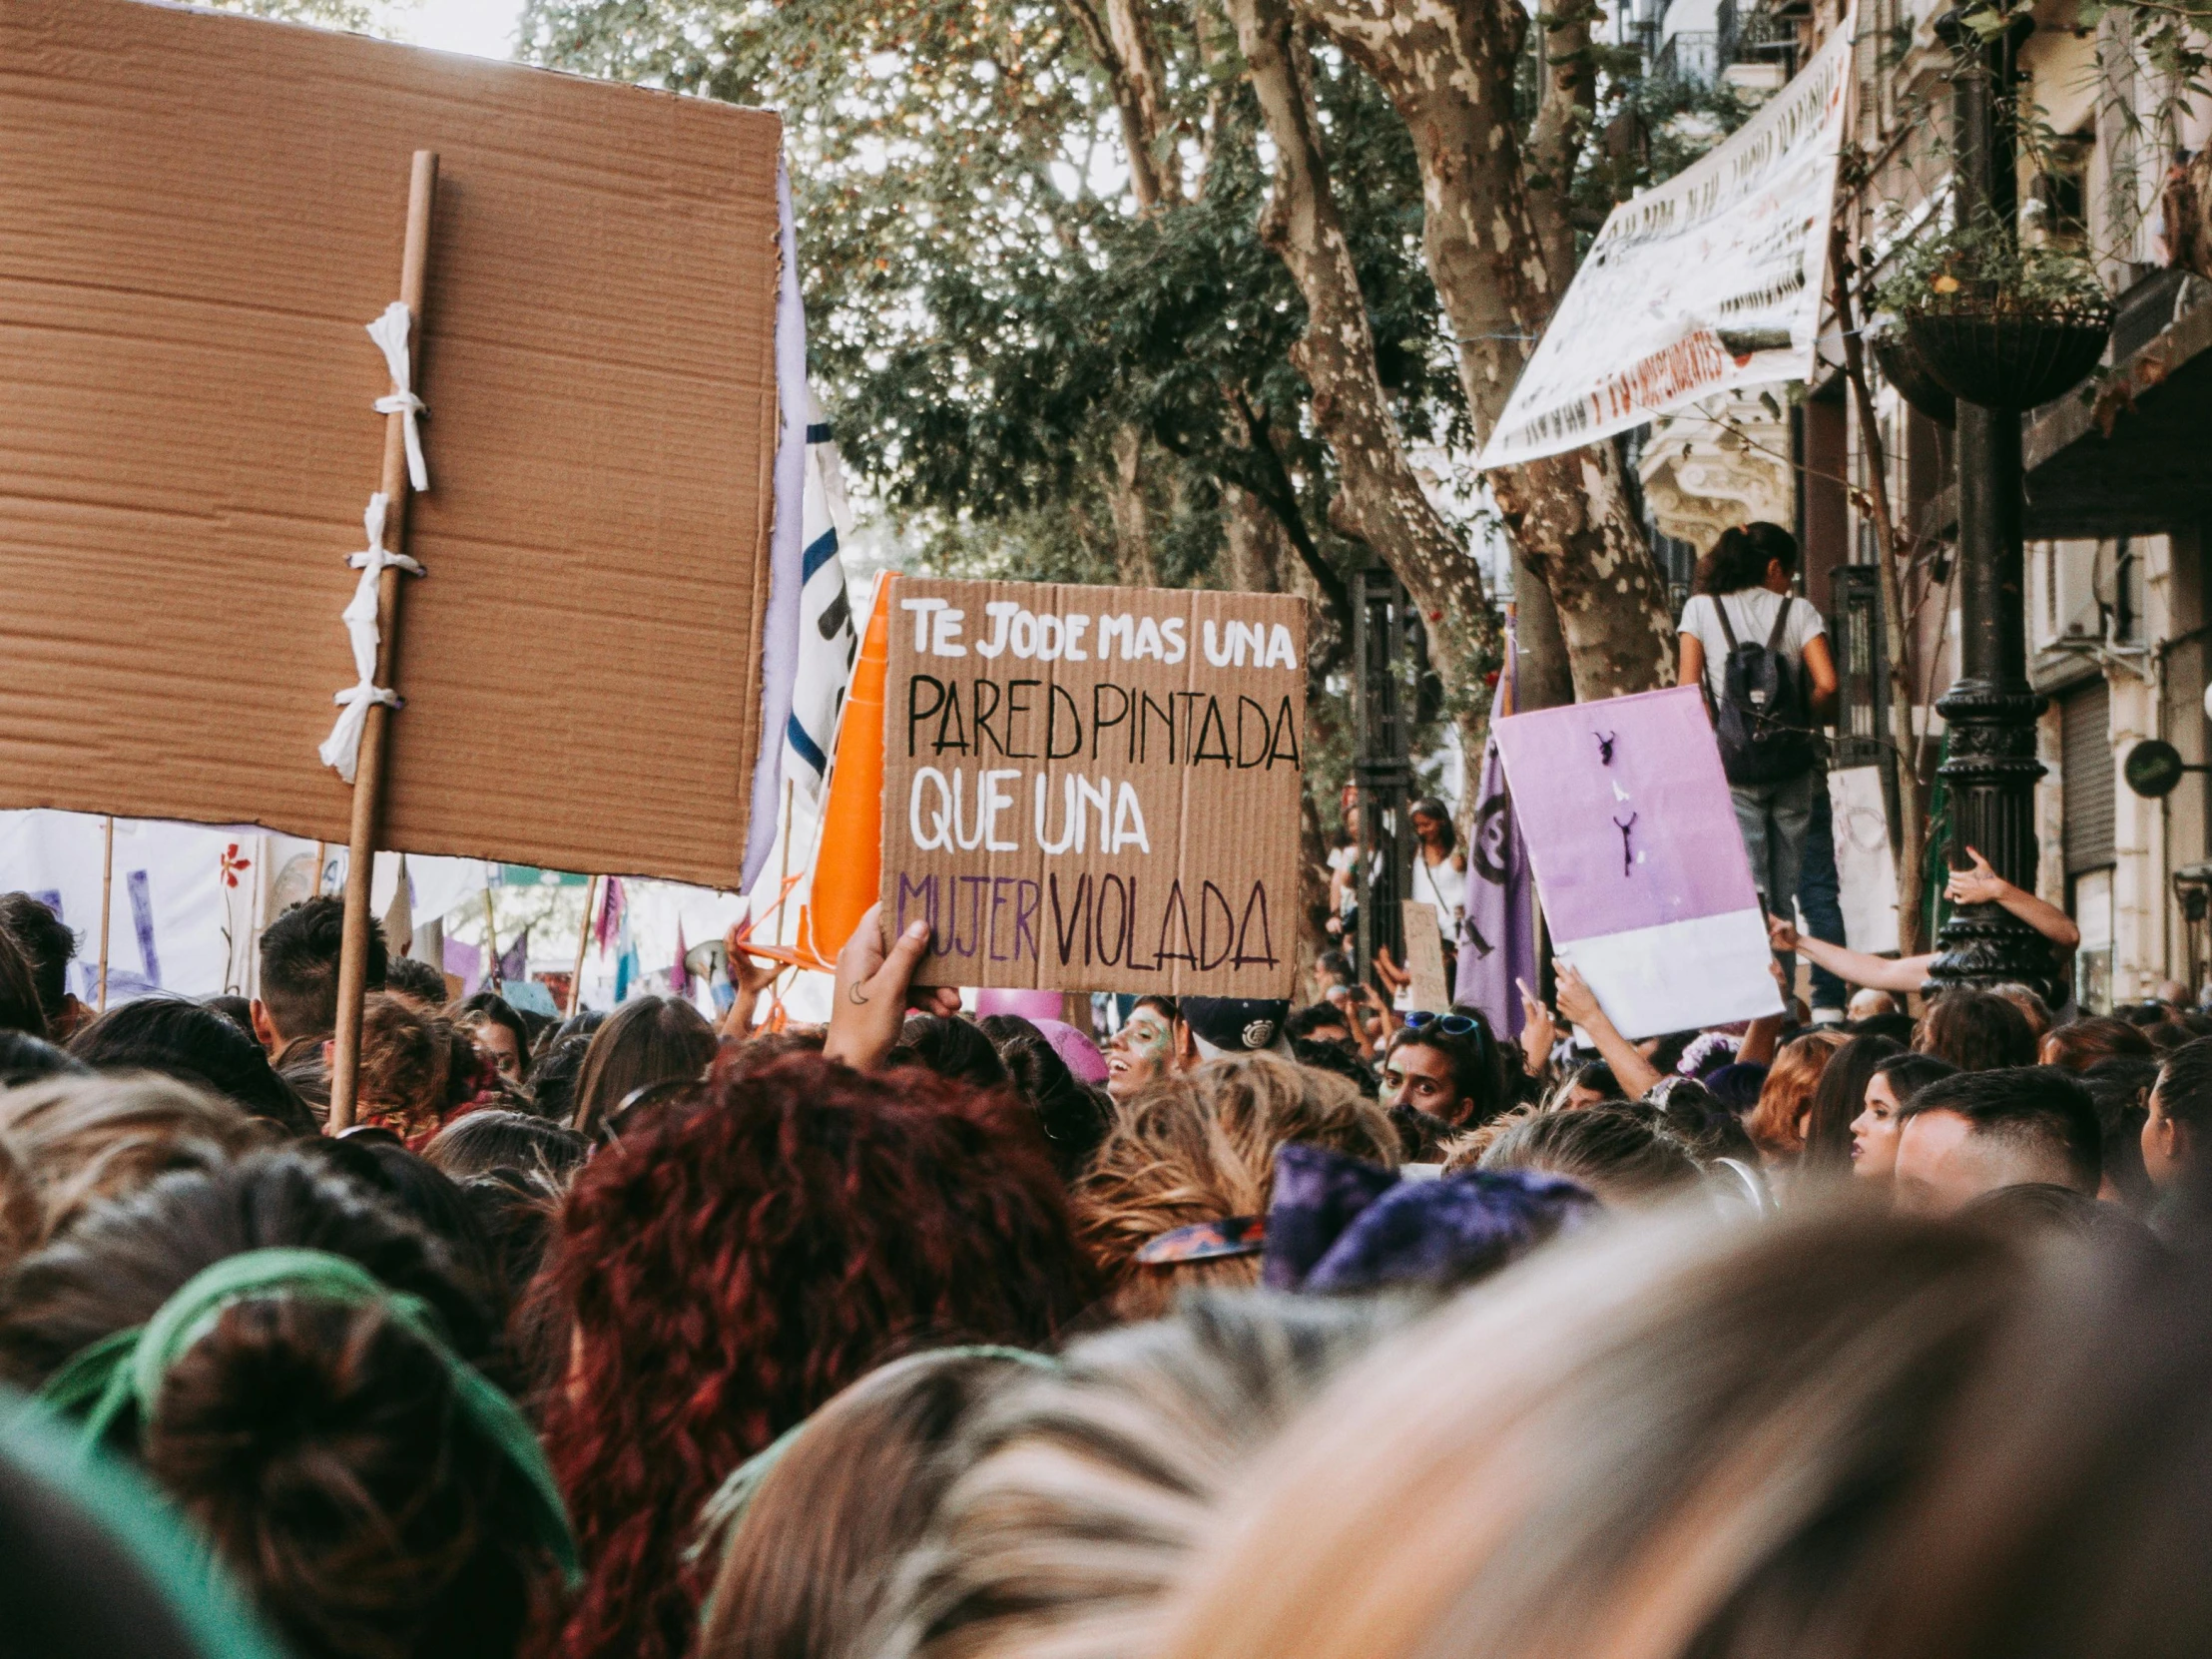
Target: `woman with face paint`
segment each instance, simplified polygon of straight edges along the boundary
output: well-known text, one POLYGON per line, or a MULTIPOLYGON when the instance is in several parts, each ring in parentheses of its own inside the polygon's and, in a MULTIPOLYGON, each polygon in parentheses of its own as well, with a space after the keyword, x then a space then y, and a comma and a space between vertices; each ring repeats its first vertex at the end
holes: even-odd
POLYGON ((1126 1100, 1144 1086, 1174 1071, 1175 1002, 1163 996, 1142 996, 1108 1046, 1106 1092, 1117 1102, 1126 1100))

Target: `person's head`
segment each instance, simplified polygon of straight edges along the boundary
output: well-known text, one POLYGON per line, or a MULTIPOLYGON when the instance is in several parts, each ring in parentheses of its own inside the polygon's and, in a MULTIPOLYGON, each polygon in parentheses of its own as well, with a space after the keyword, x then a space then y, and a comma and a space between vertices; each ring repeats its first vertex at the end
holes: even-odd
POLYGON ((1473 1167, 1489 1171, 1526 1170, 1565 1177, 1582 1185, 1610 1207, 1638 1208, 1666 1201, 1697 1185, 1699 1166, 1683 1147, 1659 1132, 1641 1111, 1622 1105, 1596 1105, 1573 1111, 1533 1111, 1513 1122, 1484 1146, 1473 1167))
POLYGON ((991 1039, 975 1022, 958 1015, 916 1015, 904 1020, 898 1041, 885 1058, 885 1067, 917 1066, 945 1080, 978 1089, 1003 1088, 1008 1082, 1007 1071, 991 1039))
POLYGON ((1862 1109, 1850 1125, 1852 1170, 1855 1178, 1887 1184, 1894 1178, 1903 1107, 1926 1085, 1957 1074, 1957 1068, 1931 1055, 1906 1052, 1878 1062, 1864 1087, 1862 1109))
POLYGON ((1456 833, 1449 810, 1441 800, 1431 797, 1415 801, 1409 811, 1409 823, 1422 847, 1442 853, 1450 853, 1456 846, 1456 833))
POLYGON ((430 962, 403 955, 387 959, 384 989, 387 994, 404 998, 420 1012, 433 1013, 441 1011, 449 1001, 444 972, 430 962))
POLYGON ((646 1114, 600 1148, 574 1179, 532 1300, 547 1323, 544 1437, 575 1519, 589 1580, 566 1627, 565 1650, 663 1659, 690 1648, 697 1608, 680 1558, 697 1512, 715 1482, 888 1356, 922 1346, 961 1340, 1039 1346, 1090 1301, 1094 1284, 1071 1234, 1062 1185, 1033 1127, 1010 1097, 967 1090, 918 1071, 864 1076, 812 1055, 791 1055, 760 1067, 722 1062, 694 1099, 646 1114))
POLYGON ((1882 1036, 1855 1036, 1838 1047, 1830 1058, 1813 1093, 1806 1122, 1805 1145, 1798 1166, 1800 1174, 1817 1178, 1842 1177, 1854 1171, 1853 1124, 1867 1110, 1867 1089, 1879 1066, 1905 1052, 1902 1044, 1882 1036))
POLYGON ((976 1411, 954 1448, 958 1469, 925 1540, 896 1576, 869 1659, 1018 1659, 1047 1652, 1063 1659, 1130 1659, 1148 1652, 1186 1561, 1232 1518, 1231 1494, 1246 1464, 1331 1382, 1405 1317, 1384 1302, 1210 1293, 1190 1298, 1169 1318, 1092 1337, 1070 1347, 1058 1369, 1014 1378, 976 1411))
POLYGON ((2098 1115, 2102 1137, 2102 1182, 2099 1195, 2139 1215, 2149 1209, 2156 1195, 2144 1162, 2142 1132, 2148 1114, 2149 1100, 2161 1068, 2158 1060, 2142 1058, 2115 1058, 2094 1063, 2080 1075, 2089 1090, 2098 1115))
POLYGON ((25 954, 4 930, 0 930, 0 1030, 15 1032, 43 1040, 50 1034, 50 1025, 41 1003, 31 964, 25 954))
POLYGON ((964 1466, 956 1450, 962 1431, 996 1392, 1048 1361, 1023 1359, 1017 1351, 958 1348, 912 1355, 872 1371, 816 1412, 781 1445, 757 1456, 726 1481, 707 1507, 702 1541, 711 1545, 708 1608, 697 1652, 704 1659, 863 1659, 863 1639, 889 1599, 898 1563, 924 1539, 946 1488, 964 1466))
POLYGON ((94 1204, 133 1193, 173 1170, 208 1170, 270 1138, 268 1128, 231 1102, 163 1076, 66 1076, 0 1090, 0 1141, 9 1155, 0 1165, 0 1267, 46 1244, 94 1204))
POLYGON ((1289 1057, 1284 1028, 1290 1010, 1287 999, 1241 998, 1191 995, 1178 999, 1176 1031, 1178 1063, 1186 1068, 1211 1061, 1267 1052, 1289 1057))
POLYGON ((505 1170, 542 1178, 558 1189, 583 1162, 590 1144, 573 1130, 527 1113, 487 1109, 470 1112, 444 1127, 424 1146, 422 1157, 455 1181, 505 1170))
POLYGON ((2114 1058, 2150 1059, 2156 1051, 2144 1029, 2119 1019, 2089 1017, 2077 1019, 2051 1030, 2040 1041, 2040 1063, 2078 1074, 2097 1062, 2114 1058))
POLYGON ((1320 952, 1313 967, 1317 992, 1324 995, 1332 987, 1353 985, 1355 976, 1350 959, 1343 950, 1333 950, 1320 952))
POLYGON ((224 993, 203 998, 202 1005, 228 1019, 252 1037, 255 1033, 252 1018, 252 1003, 250 998, 230 993, 224 993))
POLYGON ((1902 1106, 1894 1178, 1900 1208, 1927 1214, 1951 1214, 1979 1195, 2011 1184, 2048 1183, 2095 1195, 2101 1175, 2101 1131, 2090 1093, 2074 1076, 2051 1067, 2018 1067, 1963 1073, 1927 1084, 1902 1106))
POLYGON ((378 1201, 298 1151, 262 1152, 225 1167, 168 1174, 129 1200, 97 1206, 57 1241, 0 1276, 0 1372, 23 1386, 41 1385, 90 1347, 164 1316, 187 1322, 153 1375, 126 1398, 114 1430, 302 1655, 503 1655, 511 1652, 548 1577, 538 1490, 512 1451, 464 1401, 465 1379, 448 1357, 464 1358, 489 1335, 485 1312, 446 1270, 439 1246, 378 1201), (315 1286, 350 1274, 345 1296, 283 1277, 224 1298, 206 1271, 267 1249, 318 1253, 315 1286), (419 1313, 394 1307, 391 1292, 421 1299, 419 1313), (197 1322, 178 1298, 205 1300, 197 1322), (437 1329, 447 1349, 432 1348, 422 1330, 437 1329))
POLYGON ((2212 1190, 2212 1170, 2208 1170, 2208 1157, 2212 1157, 2212 1038, 2200 1038, 2178 1047, 2163 1059, 2139 1136, 2144 1166, 2151 1183, 2161 1191, 2186 1187, 2201 1202, 2212 1190))
POLYGON ((0 1090, 54 1076, 88 1074, 91 1069, 51 1042, 19 1031, 0 1030, 0 1090))
POLYGON ((1183 1292, 1198 1285, 1250 1286, 1259 1280, 1259 1241, 1247 1250, 1156 1262, 1139 1260, 1148 1245, 1179 1229, 1227 1223, 1239 1227, 1264 1217, 1271 1197, 1277 1148, 1293 1142, 1319 1145, 1389 1168, 1398 1164, 1398 1136, 1387 1112, 1343 1079, 1266 1054, 1213 1062, 1163 1080, 1120 1104, 1115 1122, 1074 1196, 1080 1238, 1112 1290, 1114 1311, 1123 1319, 1161 1313, 1183 1292))
POLYGON ((687 999, 649 995, 625 1003, 593 1033, 576 1089, 572 1126, 588 1136, 599 1136, 633 1093, 662 1084, 700 1079, 715 1058, 718 1044, 713 1028, 687 999))
POLYGON ((1688 1077, 1664 1078, 1649 1091, 1640 1105, 1657 1129, 1681 1145, 1703 1169, 1720 1159, 1729 1157, 1756 1169, 1760 1157, 1738 1114, 1727 1109, 1702 1084, 1688 1077))
MULTIPOLYGON (((1843 1600, 1887 1568, 1891 1527, 1916 1496, 1915 1474, 1963 1414, 1957 1404, 2038 1283, 2034 1254, 1981 1230, 1817 1206, 1757 1228, 1724 1228, 1691 1211, 1599 1229, 1551 1246, 1478 1295, 1456 1299, 1351 1368, 1271 1444, 1184 1575, 1168 1630, 1136 1651, 1157 1659, 1416 1659, 1446 1653, 1499 1659, 1632 1654, 1657 1659, 1812 1652, 1843 1600)), ((1988 1526, 1986 1509, 1953 1524, 1988 1526)))
MULTIPOLYGON (((1349 1080, 1368 1099, 1379 1099, 1379 1088, 1374 1070, 1349 1047, 1335 1042, 1294 1039, 1291 1044, 1293 1060, 1300 1065, 1315 1068, 1349 1080)), ((1398 1116, 1402 1139, 1409 1114, 1393 1114, 1398 1116)), ((1408 1151, 1407 1158, 1415 1156, 1408 1151)))
POLYGON ((315 1124, 289 1086, 273 1071, 264 1048, 223 1015, 179 997, 150 996, 117 1005, 79 1029, 69 1042, 70 1055, 99 1072, 154 1072, 215 1092, 290 1134, 314 1133, 315 1124))
POLYGON ((1926 1006, 1912 1046, 1918 1051, 1932 1054, 1965 1071, 2028 1067, 2036 1064, 2036 1036, 2026 1016, 2009 999, 1991 992, 1956 987, 1940 993, 1926 1006))
POLYGON ((485 990, 463 999, 454 1011, 453 1021, 507 1080, 518 1082, 523 1078, 530 1049, 528 1028, 517 1010, 498 992, 485 990))
POLYGON ((591 1043, 591 1034, 581 1033, 559 1039, 538 1054, 532 1066, 528 1084, 535 1113, 551 1122, 566 1124, 573 1120, 576 1090, 591 1043))
POLYGON ((436 1131, 448 1112, 473 1096, 482 1062, 477 1047, 439 1015, 421 1013, 409 999, 378 991, 364 999, 356 1102, 357 1122, 388 1126, 404 1140, 416 1141, 436 1131))
POLYGON ((1098 1089, 1078 1080, 1046 1034, 1025 1017, 1004 1014, 984 1016, 976 1025, 995 1047, 1009 1087, 1031 1107, 1064 1180, 1073 1181, 1087 1165, 1111 1123, 1111 1102, 1098 1089))
POLYGON ((1140 997, 1111 1040, 1107 1051, 1107 1094, 1117 1102, 1125 1101, 1139 1090, 1175 1069, 1177 1009, 1172 999, 1150 996, 1140 997))
POLYGON ((1757 521, 1723 530, 1711 550, 1697 562, 1693 592, 1717 596, 1761 588, 1780 593, 1787 592, 1799 562, 1798 543, 1788 530, 1771 522, 1757 521))
POLYGON ((1895 1015, 1901 1012, 1897 998, 1889 991, 1874 987, 1862 987, 1852 994, 1846 1005, 1847 1020, 1855 1024, 1876 1016, 1895 1015))
POLYGON ((1331 1002, 1322 1001, 1294 1010, 1285 1021, 1285 1033, 1294 1046, 1301 1041, 1335 1044, 1350 1048, 1356 1045, 1357 1040, 1346 1012, 1331 1002))
MULTIPOLYGON (((260 993, 255 1002, 254 1027, 272 1053, 300 1038, 329 1035, 336 1023, 339 965, 344 927, 342 898, 325 894, 288 907, 263 933, 260 945, 260 993)), ((388 965, 388 948, 379 928, 367 928, 365 986, 373 990, 383 985, 388 965)))
POLYGON ((1773 1164, 1795 1164, 1806 1149, 1806 1133, 1813 1112, 1815 1095, 1828 1064, 1849 1040, 1839 1031, 1813 1031, 1782 1045, 1763 1081, 1757 1103, 1745 1121, 1745 1127, 1764 1158, 1773 1164))
POLYGON ((2054 1023, 2050 1005, 2036 989, 2019 981, 1995 982, 1985 987, 1988 992, 2012 1004, 2026 1021, 2035 1042, 2039 1045, 2054 1023))
POLYGON ((1548 1105, 1559 1110, 1577 1110, 1594 1105, 1625 1102, 1626 1096, 1611 1066, 1601 1059, 1585 1062, 1567 1071, 1553 1090, 1548 1105))
POLYGON ((81 1014, 67 988, 67 969, 77 950, 77 937, 45 902, 26 891, 0 892, 0 931, 15 947, 28 971, 47 1029, 40 1034, 65 1041, 74 1022, 73 1016, 81 1014))
POLYGON ((1383 1104, 1395 1107, 1411 1107, 1455 1127, 1472 1127, 1494 1116, 1509 1104, 1503 1057, 1483 1015, 1453 1012, 1398 1030, 1387 1043, 1382 1068, 1383 1104))

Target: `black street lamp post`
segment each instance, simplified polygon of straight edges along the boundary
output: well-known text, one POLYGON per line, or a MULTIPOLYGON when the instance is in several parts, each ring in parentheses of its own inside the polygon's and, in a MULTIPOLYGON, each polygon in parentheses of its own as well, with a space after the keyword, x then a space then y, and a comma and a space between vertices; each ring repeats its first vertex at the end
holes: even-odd
MULTIPOLYGON (((1960 675, 1936 706, 1948 726, 1948 754, 1939 771, 1951 798, 1949 852, 1952 867, 1964 866, 1963 846, 1978 849, 2005 880, 2033 891, 2038 857, 2032 791, 2044 769, 2035 758, 2036 722, 2045 702, 2027 682, 2023 595, 2021 410, 1978 405, 1960 398, 1956 407, 1960 675)), ((2016 220, 2013 102, 2017 30, 1982 43, 1951 12, 1936 25, 1955 55, 1952 83, 1954 211, 1962 225, 1985 212, 2010 235, 2016 220)), ((1955 907, 1939 933, 1930 988, 2014 981, 2032 985, 2054 1005, 2063 998, 2050 945, 2027 924, 1993 903, 1955 907)))

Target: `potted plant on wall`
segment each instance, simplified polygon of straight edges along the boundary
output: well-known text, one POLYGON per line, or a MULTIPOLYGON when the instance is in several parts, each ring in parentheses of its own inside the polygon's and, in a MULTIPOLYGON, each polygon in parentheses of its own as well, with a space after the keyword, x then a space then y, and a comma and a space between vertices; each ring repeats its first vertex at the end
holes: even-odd
POLYGON ((1929 375, 1960 400, 1987 407, 2025 409, 2050 401, 2073 387, 2096 366, 2110 334, 2113 306, 2088 259, 2053 247, 2021 247, 2009 228, 1985 211, 1944 233, 1909 242, 1894 255, 1892 272, 1878 289, 1879 303, 1901 321, 1906 342, 1929 375))

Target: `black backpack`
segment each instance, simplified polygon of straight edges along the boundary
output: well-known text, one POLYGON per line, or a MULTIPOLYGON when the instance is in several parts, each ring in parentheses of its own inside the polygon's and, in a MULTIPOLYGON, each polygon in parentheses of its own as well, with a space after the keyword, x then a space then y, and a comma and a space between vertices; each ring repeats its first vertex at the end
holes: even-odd
POLYGON ((1721 694, 1714 706, 1715 729, 1726 778, 1731 785, 1777 784, 1799 777, 1815 766, 1816 754, 1805 667, 1780 649, 1795 597, 1784 595, 1768 640, 1738 642, 1722 597, 1714 594, 1713 601, 1729 651, 1723 669, 1721 694))

